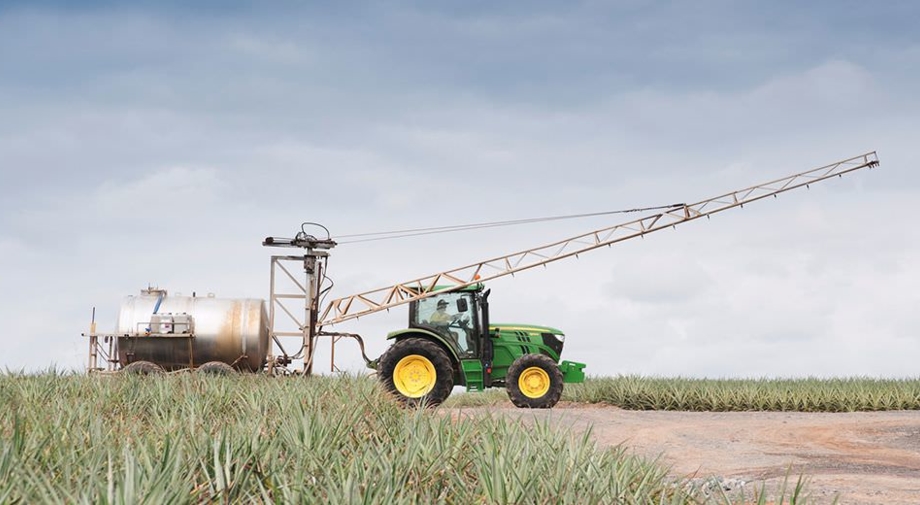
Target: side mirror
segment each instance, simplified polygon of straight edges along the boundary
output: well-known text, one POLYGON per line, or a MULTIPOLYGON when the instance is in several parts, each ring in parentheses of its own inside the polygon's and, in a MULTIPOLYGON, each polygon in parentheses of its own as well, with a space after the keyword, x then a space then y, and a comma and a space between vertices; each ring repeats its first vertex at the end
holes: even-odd
POLYGON ((469 308, 467 300, 464 298, 458 298, 457 301, 457 308, 458 312, 467 312, 469 308))

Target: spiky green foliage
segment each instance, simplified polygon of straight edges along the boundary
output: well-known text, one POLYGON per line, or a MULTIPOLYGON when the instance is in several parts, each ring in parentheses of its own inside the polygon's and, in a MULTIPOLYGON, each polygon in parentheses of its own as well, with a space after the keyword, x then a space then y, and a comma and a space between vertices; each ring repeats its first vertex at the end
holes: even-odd
MULTIPOLYGON (((835 378, 831 379, 808 378, 796 379, 700 379, 622 376, 614 378, 589 378, 582 384, 566 384, 561 401, 607 404, 630 410, 725 411, 766 411, 841 412, 900 410, 920 410, 920 379, 835 378)), ((510 404, 504 391, 495 389, 484 393, 452 395, 444 405, 451 407, 469 407, 510 404)))
POLYGON ((369 378, 274 378, 262 376, 208 377, 181 375, 162 377, 109 377, 48 374, 35 376, 0 374, 0 503, 178 503, 698 503, 705 500, 728 501, 725 497, 708 497, 671 478, 656 464, 625 454, 624 449, 598 449, 587 434, 566 433, 543 423, 522 423, 487 415, 468 416, 446 409, 409 410, 400 408, 369 378))
POLYGON ((635 410, 730 411, 770 411, 837 412, 899 410, 920 410, 920 379, 906 379, 837 378, 833 379, 806 378, 798 379, 694 379, 623 376, 615 378, 592 378, 581 384, 566 385, 563 400, 588 403, 604 403, 635 410))

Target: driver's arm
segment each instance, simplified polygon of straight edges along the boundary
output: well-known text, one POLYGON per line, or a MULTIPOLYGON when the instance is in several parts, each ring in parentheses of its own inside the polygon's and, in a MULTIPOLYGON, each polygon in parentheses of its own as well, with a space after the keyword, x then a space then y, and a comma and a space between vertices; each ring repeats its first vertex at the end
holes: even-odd
POLYGON ((450 321, 450 317, 448 314, 436 311, 429 317, 429 322, 433 324, 442 325, 446 324, 450 321))

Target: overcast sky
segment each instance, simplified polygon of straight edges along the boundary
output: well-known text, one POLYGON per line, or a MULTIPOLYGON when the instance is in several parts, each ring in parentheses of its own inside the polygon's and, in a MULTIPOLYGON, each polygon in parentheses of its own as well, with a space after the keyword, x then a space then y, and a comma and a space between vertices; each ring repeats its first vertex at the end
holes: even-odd
MULTIPOLYGON (((877 149, 882 166, 798 191, 492 283, 493 321, 546 324, 567 332, 565 358, 588 363, 588 373, 707 377, 816 376, 917 376, 920 351, 920 241, 913 222, 919 187, 917 144, 920 137, 920 6, 915 2, 414 2, 197 2, 29 2, 0 2, 0 340, 0 366, 12 370, 81 369, 86 362, 84 338, 94 306, 101 331, 112 331, 121 299, 151 284, 176 292, 268 298, 270 250, 260 247, 265 235, 292 236, 304 220, 324 223, 333 235, 602 211, 699 200, 877 149)), ((614 224, 617 217, 337 246, 329 263, 337 297, 402 281, 614 224)), ((340 328, 363 334, 374 357, 386 349, 385 333, 407 324, 402 307, 340 328)), ((357 349, 345 341, 338 350, 341 366, 360 371, 357 349)))

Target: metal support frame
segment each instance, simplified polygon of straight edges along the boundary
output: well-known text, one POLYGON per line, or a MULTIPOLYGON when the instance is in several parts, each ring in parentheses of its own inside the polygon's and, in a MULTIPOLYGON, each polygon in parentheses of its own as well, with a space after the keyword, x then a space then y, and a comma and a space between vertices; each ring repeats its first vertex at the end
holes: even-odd
POLYGON ((310 251, 302 256, 271 256, 271 267, 269 321, 271 338, 280 352, 280 356, 269 355, 268 360, 270 364, 286 365, 295 359, 303 359, 303 374, 312 373, 312 360, 315 350, 316 330, 316 310, 319 285, 317 278, 321 278, 327 253, 322 251, 310 251), (300 347, 292 354, 286 350, 281 339, 296 337, 300 339, 300 347), (295 262, 304 269, 305 276, 302 282, 293 274, 290 266, 295 262), (297 309, 291 306, 292 301, 299 302, 297 309))
POLYGON ((95 324, 93 324, 89 334, 82 334, 82 336, 87 337, 89 342, 88 346, 89 348, 87 368, 87 373, 108 372, 115 372, 118 361, 115 346, 116 338, 112 335, 100 335, 95 332, 95 324), (100 366, 99 361, 100 356, 104 360, 105 366, 100 366))
POLYGON ((111 335, 101 335, 97 334, 97 328, 95 320, 95 306, 92 312, 92 317, 88 334, 86 333, 80 335, 88 338, 88 352, 87 373, 98 373, 115 372, 118 361, 117 357, 116 338, 111 335), (100 355, 106 363, 104 368, 99 366, 99 359, 100 355), (101 336, 102 342, 99 341, 101 336))
POLYGON ((335 247, 336 243, 329 238, 321 239, 306 233, 305 227, 311 225, 326 228, 315 223, 302 223, 301 230, 294 238, 267 237, 263 242, 263 246, 303 248, 306 252, 301 256, 272 256, 272 262, 270 288, 270 334, 272 339, 283 355, 279 357, 268 355, 268 372, 272 373, 276 365, 286 366, 294 359, 303 359, 303 375, 312 374, 312 369, 317 329, 317 310, 323 272, 329 249, 335 247), (276 308, 281 308, 297 326, 298 332, 280 331, 276 328, 276 308), (306 278, 303 284, 280 262, 284 261, 297 261, 302 263, 306 278), (300 350, 293 355, 289 355, 281 343, 280 337, 291 337, 298 336, 301 340, 300 350), (299 319, 284 305, 283 300, 303 300, 303 320, 299 319), (287 276, 289 289, 296 287, 295 292, 279 292, 278 277, 279 270, 287 276))
POLYGON ((313 371, 314 357, 319 337, 326 337, 330 338, 330 372, 341 372, 335 362, 335 346, 343 339, 349 338, 357 341, 364 361, 371 362, 366 354, 363 340, 359 334, 320 331, 317 321, 319 298, 328 252, 306 248, 307 252, 304 256, 286 255, 276 255, 271 257, 270 293, 269 314, 270 336, 282 355, 268 357, 268 372, 272 373, 275 366, 285 366, 295 359, 303 359, 302 373, 309 376, 313 371), (300 348, 291 355, 282 344, 282 339, 294 337, 300 339, 300 348), (303 281, 292 273, 294 263, 303 268, 304 274, 303 281), (302 317, 298 314, 302 304, 302 317), (297 309, 291 306, 297 301, 297 309), (288 330, 283 329, 284 324, 288 326, 288 330))

